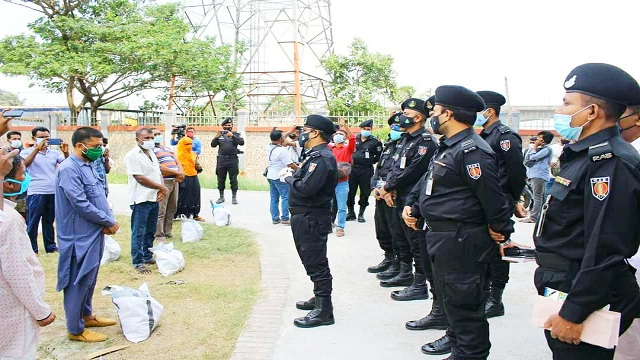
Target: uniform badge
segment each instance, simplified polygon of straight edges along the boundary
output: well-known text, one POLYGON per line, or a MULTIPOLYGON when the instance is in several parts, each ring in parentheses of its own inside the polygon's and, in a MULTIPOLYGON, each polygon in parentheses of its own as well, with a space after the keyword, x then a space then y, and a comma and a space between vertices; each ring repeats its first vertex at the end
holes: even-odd
POLYGON ((433 108, 433 104, 429 101, 427 101, 426 104, 426 108, 430 110, 434 109, 433 108))
POLYGON ((416 102, 413 100, 412 100, 408 103, 408 107, 414 107, 416 106, 416 102))
POLYGON ((608 195, 610 191, 610 177, 601 177, 599 178, 591 178, 590 180, 592 191, 592 195, 597 199, 601 201, 605 199, 608 195))
POLYGON ((418 149, 418 153, 420 156, 424 156, 427 152, 427 147, 425 146, 419 146, 418 149))
POLYGON ((572 77, 564 83, 564 87, 567 89, 568 89, 575 85, 577 77, 577 75, 575 75, 572 77))
POLYGON ((468 173, 471 178, 475 180, 479 179, 481 176, 481 170, 480 165, 479 163, 475 163, 466 166, 467 170, 468 173))
POLYGON ((308 172, 313 172, 317 166, 317 164, 316 163, 312 163, 309 165, 308 172))
POLYGON ((510 140, 503 140, 501 141, 500 142, 500 146, 503 151, 508 151, 510 149, 511 143, 510 145, 510 140))

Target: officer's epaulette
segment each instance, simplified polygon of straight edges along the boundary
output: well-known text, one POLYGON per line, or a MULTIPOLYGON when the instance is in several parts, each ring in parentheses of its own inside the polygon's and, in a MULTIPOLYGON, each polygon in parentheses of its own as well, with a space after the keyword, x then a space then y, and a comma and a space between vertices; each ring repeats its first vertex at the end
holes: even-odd
POLYGON ((461 147, 464 153, 467 153, 473 151, 477 149, 477 146, 474 140, 473 139, 469 139, 469 140, 464 141, 461 143, 461 147))
POLYGON ((595 145, 589 147, 588 152, 589 157, 593 162, 612 158, 614 155, 613 150, 608 141, 595 145))
POLYGON ((501 133, 504 134, 511 132, 511 129, 506 125, 502 125, 504 124, 500 125, 499 124, 498 128, 501 133))
POLYGON ((427 141, 431 141, 432 139, 432 137, 430 133, 428 132, 424 132, 422 135, 424 140, 425 139, 427 141))

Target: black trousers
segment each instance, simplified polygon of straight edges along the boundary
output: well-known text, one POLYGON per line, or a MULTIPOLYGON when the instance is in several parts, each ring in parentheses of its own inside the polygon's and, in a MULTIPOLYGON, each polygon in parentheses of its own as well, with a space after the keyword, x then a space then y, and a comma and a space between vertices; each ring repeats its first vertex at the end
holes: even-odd
MULTIPOLYGON (((635 318, 640 316, 640 292, 634 274, 625 263, 621 263, 615 270, 610 287, 610 311, 621 312, 620 335, 628 329, 635 318)), ((565 343, 551 337, 549 331, 544 330, 548 345, 552 352, 554 360, 590 359, 599 360, 608 360, 613 359, 614 353, 613 349, 608 349, 584 343, 577 345, 565 343)), ((569 293, 574 278, 570 273, 540 266, 536 270, 534 276, 534 283, 539 294, 543 296, 545 287, 569 293)))
POLYGON ((371 184, 371 179, 374 173, 373 166, 366 167, 354 166, 349 176, 349 189, 347 201, 347 206, 351 207, 355 206, 355 198, 358 188, 360 189, 358 205, 361 207, 365 207, 369 205, 369 197, 372 191, 371 184))
POLYGON ((380 248, 386 253, 395 253, 394 242, 392 232, 393 222, 398 220, 395 214, 395 209, 387 206, 384 200, 376 200, 374 218, 376 235, 380 248))
MULTIPOLYGON (((427 274, 423 266, 422 255, 420 248, 420 244, 424 242, 424 231, 416 231, 408 227, 402 218, 402 207, 398 206, 395 208, 397 221, 394 231, 398 243, 397 247, 399 250, 398 257, 401 262, 411 264, 413 260, 415 271, 418 274, 427 274)), ((398 204, 404 203, 398 198, 398 204)))
MULTIPOLYGON (((488 281, 486 282, 485 286, 485 290, 489 290, 491 287, 496 288, 504 289, 509 280, 510 263, 501 259, 503 258, 499 255, 490 263, 486 277, 488 281)), ((515 201, 508 195, 509 201, 509 205, 510 213, 513 214, 515 210, 515 201)))
POLYGON ((325 213, 300 213, 292 214, 291 219, 291 227, 295 245, 299 256, 308 276, 314 284, 314 295, 318 297, 330 297, 332 290, 332 277, 329 266, 327 255, 327 235, 332 232, 331 223, 331 215, 329 211, 325 213))
POLYGON ((489 340, 489 325, 484 314, 484 305, 487 295, 482 291, 488 264, 495 257, 498 250, 495 244, 491 239, 486 226, 480 226, 475 228, 448 232, 429 231, 426 235, 427 250, 433 267, 433 273, 437 295, 441 301, 450 325, 447 333, 451 338, 457 355, 464 359, 484 359, 488 357, 491 344, 489 340))
POLYGON ((227 173, 229 175, 231 191, 236 192, 238 189, 238 182, 237 177, 239 173, 239 166, 238 157, 235 155, 218 155, 217 160, 216 172, 218 183, 217 188, 221 191, 225 191, 225 185, 227 177, 227 173))

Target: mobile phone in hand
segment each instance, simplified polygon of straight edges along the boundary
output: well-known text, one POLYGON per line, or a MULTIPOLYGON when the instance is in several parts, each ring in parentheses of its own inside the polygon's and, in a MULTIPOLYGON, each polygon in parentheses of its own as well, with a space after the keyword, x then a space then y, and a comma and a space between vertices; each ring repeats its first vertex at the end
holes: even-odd
POLYGON ((48 141, 49 145, 60 145, 62 144, 62 140, 58 138, 50 138, 48 141))
POLYGON ((3 117, 8 117, 15 118, 20 117, 22 116, 24 112, 21 110, 9 110, 2 113, 3 117))

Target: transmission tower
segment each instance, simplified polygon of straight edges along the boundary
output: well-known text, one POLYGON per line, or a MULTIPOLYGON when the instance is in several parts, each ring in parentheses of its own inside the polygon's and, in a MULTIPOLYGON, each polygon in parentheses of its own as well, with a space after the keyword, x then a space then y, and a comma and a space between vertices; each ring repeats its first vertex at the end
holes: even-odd
POLYGON ((315 111, 326 107, 326 93, 323 88, 328 79, 320 63, 321 59, 333 53, 333 39, 330 6, 330 0, 183 0, 184 14, 197 37, 215 36, 219 43, 230 44, 243 43, 246 49, 244 53, 237 55, 240 66, 239 71, 243 81, 243 100, 253 115, 268 111, 274 97, 279 96, 293 100, 296 118, 300 118, 303 107, 309 111, 315 111))

